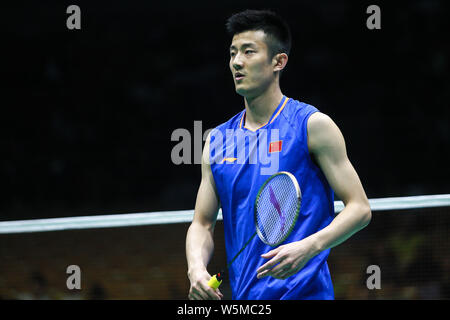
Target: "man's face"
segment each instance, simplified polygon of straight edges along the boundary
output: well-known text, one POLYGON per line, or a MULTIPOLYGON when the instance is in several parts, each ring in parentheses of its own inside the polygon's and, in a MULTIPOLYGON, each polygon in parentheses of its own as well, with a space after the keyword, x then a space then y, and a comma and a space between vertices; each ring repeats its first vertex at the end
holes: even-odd
POLYGON ((261 30, 255 31, 247 31, 234 35, 230 49, 230 61, 229 65, 234 79, 236 91, 239 94, 246 97, 253 97, 262 93, 276 78, 273 61, 269 57, 269 49, 266 43, 266 34, 261 30))

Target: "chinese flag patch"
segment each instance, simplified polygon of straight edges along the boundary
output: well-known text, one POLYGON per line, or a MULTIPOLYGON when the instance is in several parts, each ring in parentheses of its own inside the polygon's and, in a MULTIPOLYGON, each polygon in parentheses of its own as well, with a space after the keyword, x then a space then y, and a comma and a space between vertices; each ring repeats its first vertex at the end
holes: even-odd
POLYGON ((270 143, 269 148, 269 153, 280 152, 282 149, 282 140, 274 142, 272 142, 270 143))

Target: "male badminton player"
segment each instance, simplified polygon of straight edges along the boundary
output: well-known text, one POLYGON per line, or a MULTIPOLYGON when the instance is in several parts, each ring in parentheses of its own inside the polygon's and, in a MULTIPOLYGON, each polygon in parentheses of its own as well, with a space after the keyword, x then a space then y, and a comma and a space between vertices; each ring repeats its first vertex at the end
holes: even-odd
POLYGON ((371 221, 371 212, 367 197, 357 174, 347 156, 344 138, 339 129, 330 117, 320 112, 314 107, 284 95, 280 88, 280 76, 288 61, 291 39, 289 27, 278 15, 270 11, 247 10, 230 16, 226 25, 232 38, 229 65, 234 81, 236 92, 244 98, 245 109, 215 129, 216 137, 211 133, 205 144, 201 168, 202 176, 196 200, 194 217, 186 237, 186 251, 190 284, 189 299, 220 299, 224 297, 219 288, 215 290, 208 285, 211 275, 206 269, 214 248, 213 235, 218 209, 222 209, 227 257, 228 261, 241 249, 251 234, 255 233, 254 203, 258 190, 269 176, 264 171, 270 164, 261 161, 251 162, 252 148, 257 148, 264 144, 263 132, 267 133, 266 157, 278 157, 276 171, 287 171, 294 175, 298 181, 302 196, 300 213, 293 230, 285 242, 275 248, 266 245, 255 236, 227 270, 233 299, 253 300, 258 299, 334 299, 334 292, 327 261, 330 249, 341 243, 366 226, 371 221), (236 157, 238 144, 230 149, 230 144, 217 144, 218 140, 234 131, 242 131, 247 138, 242 141, 249 150, 244 156, 245 163, 236 157), (345 207, 336 217, 334 210, 334 193, 343 201, 345 207), (222 161, 217 161, 217 155, 221 153, 220 145, 223 149, 222 161), (252 135, 259 137, 256 144, 250 142, 252 135))

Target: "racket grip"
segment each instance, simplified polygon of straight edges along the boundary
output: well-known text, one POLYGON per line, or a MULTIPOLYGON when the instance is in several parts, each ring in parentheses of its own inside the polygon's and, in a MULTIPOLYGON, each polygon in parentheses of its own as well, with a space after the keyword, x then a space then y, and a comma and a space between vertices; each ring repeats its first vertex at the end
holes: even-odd
POLYGON ((208 284, 211 288, 216 289, 221 285, 223 278, 223 272, 219 272, 211 277, 208 283, 208 284))

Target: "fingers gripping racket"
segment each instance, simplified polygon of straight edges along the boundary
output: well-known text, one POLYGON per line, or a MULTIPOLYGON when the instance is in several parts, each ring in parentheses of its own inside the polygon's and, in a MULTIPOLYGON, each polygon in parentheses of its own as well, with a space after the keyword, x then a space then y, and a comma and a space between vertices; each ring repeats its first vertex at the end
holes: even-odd
MULTIPOLYGON (((227 270, 231 265, 257 234, 263 243, 275 247, 285 241, 293 229, 297 220, 300 210, 302 197, 300 188, 295 176, 288 172, 283 171, 270 176, 260 188, 257 194, 254 207, 254 215, 256 231, 227 265, 227 270)), ((224 270, 215 275, 209 280, 208 285, 216 290, 223 281, 224 270)))

